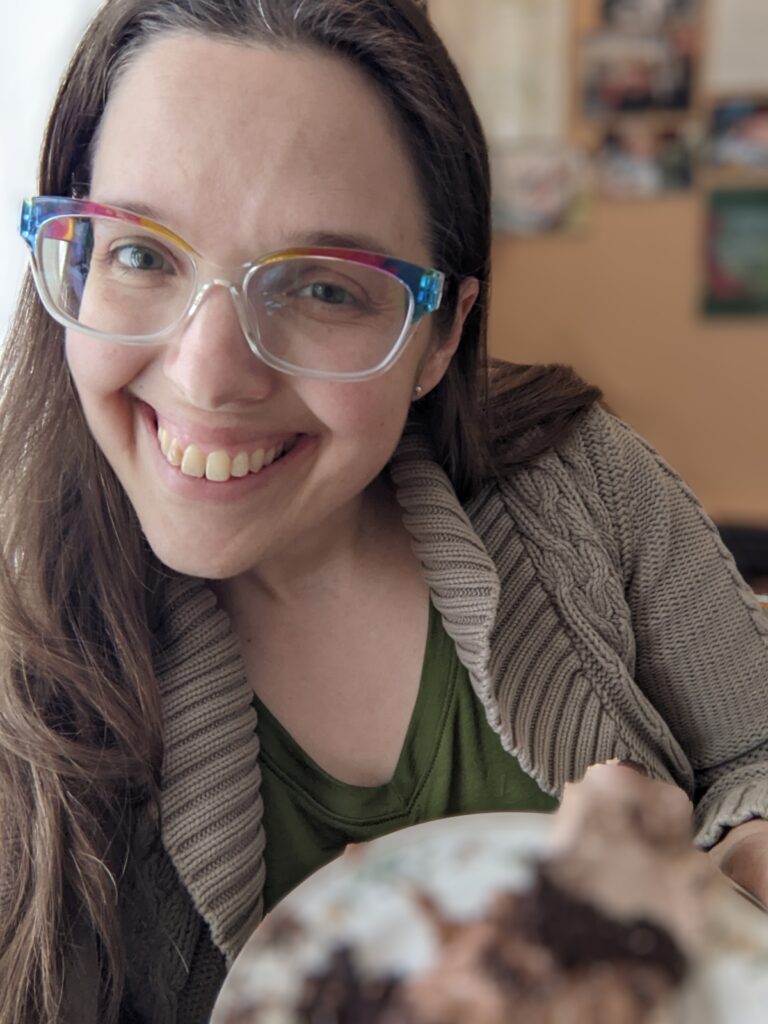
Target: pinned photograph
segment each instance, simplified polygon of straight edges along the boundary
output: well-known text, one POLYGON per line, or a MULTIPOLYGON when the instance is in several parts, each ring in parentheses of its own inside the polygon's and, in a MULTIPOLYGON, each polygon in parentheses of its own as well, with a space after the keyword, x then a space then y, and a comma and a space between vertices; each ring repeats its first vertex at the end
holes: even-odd
POLYGON ((710 95, 751 96, 768 94, 768 61, 766 57, 766 41, 768 37, 768 3, 764 0, 707 0, 707 58, 705 67, 706 89, 710 95))
POLYGON ((493 185, 493 217, 495 230, 502 233, 526 235, 578 230, 584 225, 587 211, 590 180, 590 167, 586 154, 556 141, 537 140, 521 142, 496 143, 491 151, 491 165, 493 185))
POLYGON ((711 315, 768 315, 768 189, 716 190, 710 194, 707 221, 705 260, 704 311, 711 315))
POLYGON ((626 33, 600 32, 584 38, 581 51, 581 68, 584 112, 589 116, 626 112, 680 111, 689 109, 692 103, 694 76, 697 61, 698 37, 692 26, 682 24, 663 34, 643 36, 626 33))
POLYGON ((632 32, 653 33, 662 29, 673 20, 694 18, 700 14, 701 0, 602 0, 601 9, 603 24, 623 31, 632 32))
POLYGON ((652 197, 689 188, 693 181, 696 147, 695 130, 690 126, 674 126, 662 127, 646 120, 624 119, 605 131, 595 157, 595 175, 598 192, 602 197, 619 199, 652 197))
POLYGON ((768 98, 754 99, 731 99, 718 104, 712 109, 707 151, 710 163, 716 166, 767 169, 768 165, 768 98))

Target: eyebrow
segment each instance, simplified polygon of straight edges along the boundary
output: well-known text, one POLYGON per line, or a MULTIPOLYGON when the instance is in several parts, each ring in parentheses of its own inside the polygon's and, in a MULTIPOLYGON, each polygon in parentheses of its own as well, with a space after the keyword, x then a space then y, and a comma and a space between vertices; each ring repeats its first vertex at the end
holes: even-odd
MULTIPOLYGON (((279 247, 287 249, 301 247, 314 248, 340 248, 367 251, 387 256, 394 256, 382 240, 366 234, 320 231, 311 231, 285 239, 284 244, 279 247)), ((152 206, 143 202, 117 198, 100 198, 96 200, 102 205, 123 209, 167 226, 167 217, 163 212, 152 206)))
POLYGON ((382 241, 366 235, 322 232, 315 232, 300 236, 301 244, 310 247, 355 249, 368 251, 382 255, 391 256, 392 254, 382 241))
POLYGON ((163 224, 163 217, 160 212, 151 206, 145 203, 117 198, 102 197, 96 198, 91 195, 90 199, 100 205, 122 209, 158 222, 163 224))

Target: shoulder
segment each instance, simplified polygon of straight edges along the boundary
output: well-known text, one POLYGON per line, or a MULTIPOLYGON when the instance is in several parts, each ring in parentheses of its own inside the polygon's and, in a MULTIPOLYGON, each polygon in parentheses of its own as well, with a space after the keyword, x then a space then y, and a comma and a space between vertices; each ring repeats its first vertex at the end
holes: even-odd
POLYGON ((582 419, 567 440, 553 451, 553 458, 566 468, 579 488, 593 492, 609 512, 614 526, 624 537, 641 534, 649 530, 677 533, 683 523, 701 537, 708 534, 715 540, 717 531, 698 499, 677 470, 672 467, 654 445, 635 431, 631 426, 597 404, 582 419))
POLYGON ((523 365, 493 361, 489 370, 486 420, 490 453, 490 463, 497 474, 504 475, 517 467, 527 465, 566 439, 601 397, 600 389, 582 380, 571 367, 557 364, 543 365, 523 365))
MULTIPOLYGON (((533 457, 510 467, 501 476, 502 491, 519 490, 534 480, 575 493, 593 494, 617 513, 630 506, 641 509, 652 499, 655 505, 682 502, 700 511, 700 503, 677 471, 673 469, 656 448, 629 425, 596 401, 573 417, 567 430, 533 457)), ((534 435, 542 428, 533 427, 520 443, 535 443, 534 435)))
POLYGON ((596 559, 614 568, 639 600, 659 593, 659 580, 673 574, 683 588, 698 590, 706 567, 712 594, 736 589, 742 602, 746 589, 715 525, 692 490, 655 447, 622 420, 596 404, 580 417, 566 437, 535 459, 499 480, 495 491, 506 512, 534 546, 546 548, 552 560, 559 551, 558 562, 573 559, 580 550, 589 564, 596 559))
POLYGON ((641 551, 650 546, 667 548, 672 541, 701 544, 706 539, 717 545, 717 531, 692 492, 656 449, 630 426, 595 402, 580 412, 560 438, 524 462, 506 466, 486 495, 494 493, 516 525, 533 543, 560 550, 563 557, 573 558, 574 549, 586 544, 593 552, 599 547, 626 578, 641 551))
MULTIPOLYGON (((624 473, 620 467, 622 446, 643 445, 633 432, 599 405, 593 404, 572 420, 568 429, 556 440, 524 460, 507 464, 468 511, 472 519, 481 510, 495 509, 494 520, 498 527, 505 521, 522 536, 529 551, 545 551, 554 571, 563 562, 573 562, 588 546, 594 552, 597 547, 608 553, 613 564, 621 562, 621 551, 627 546, 623 538, 631 529, 626 513, 627 491, 624 473)), ((529 450, 540 447, 539 427, 534 425, 518 442, 529 450)))

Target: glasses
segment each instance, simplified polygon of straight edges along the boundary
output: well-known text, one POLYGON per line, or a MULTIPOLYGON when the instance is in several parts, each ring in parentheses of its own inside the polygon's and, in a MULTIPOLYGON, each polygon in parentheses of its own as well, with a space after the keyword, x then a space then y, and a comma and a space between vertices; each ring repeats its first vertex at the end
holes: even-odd
POLYGON ((209 263, 178 235, 158 223, 125 210, 76 199, 38 196, 23 202, 20 232, 30 250, 32 272, 40 298, 50 315, 61 324, 102 340, 133 345, 156 345, 192 318, 210 289, 218 285, 230 291, 245 337, 252 351, 271 368, 291 374, 333 380, 364 380, 385 372, 403 351, 418 320, 440 307, 445 278, 443 273, 379 254, 345 248, 298 248, 270 254, 231 270, 209 263))

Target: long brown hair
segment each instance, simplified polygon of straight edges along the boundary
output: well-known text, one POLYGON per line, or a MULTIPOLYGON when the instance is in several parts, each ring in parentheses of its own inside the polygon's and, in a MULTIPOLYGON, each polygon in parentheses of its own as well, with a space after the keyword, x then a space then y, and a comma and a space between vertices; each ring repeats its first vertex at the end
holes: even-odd
MULTIPOLYGON (((52 1024, 59 1019, 69 945, 75 926, 83 923, 95 938, 101 966, 101 1021, 116 1020, 124 975, 118 898, 130 864, 131 822, 138 803, 157 807, 162 759, 161 707, 152 668, 153 621, 162 600, 163 570, 147 547, 127 498, 89 433, 65 365, 62 329, 47 318, 28 276, 0 363, 0 464, 4 468, 0 514, 0 1020, 22 1024, 52 1024)), ((493 473, 530 458, 564 432, 597 395, 565 369, 500 368, 488 399, 485 348, 490 246, 489 175, 483 131, 458 74, 419 4, 406 0, 109 0, 92 22, 70 64, 54 106, 41 156, 39 192, 55 196, 87 190, 94 139, 114 82, 147 42, 163 33, 189 31, 272 46, 316 46, 350 60, 376 82, 398 118, 420 180, 430 226, 434 265, 447 272, 450 290, 440 321, 446 327, 455 313, 458 283, 469 275, 480 280, 480 296, 467 321, 458 354, 441 385, 418 405, 418 413, 460 495, 468 495, 493 473), (513 390, 517 420, 498 416, 499 394, 513 390), (515 438, 534 437, 520 447, 515 438)))

